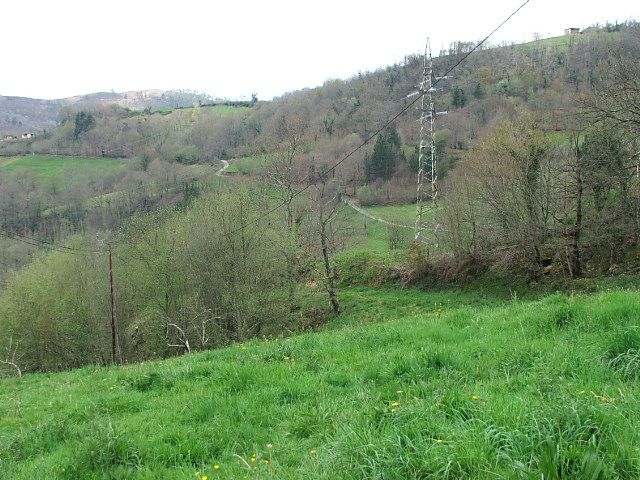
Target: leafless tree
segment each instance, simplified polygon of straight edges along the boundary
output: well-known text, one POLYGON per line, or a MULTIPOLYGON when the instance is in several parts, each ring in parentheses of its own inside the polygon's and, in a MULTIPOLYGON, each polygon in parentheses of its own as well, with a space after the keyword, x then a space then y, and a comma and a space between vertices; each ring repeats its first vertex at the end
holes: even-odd
POLYGON ((211 311, 207 309, 201 311, 195 314, 188 309, 180 312, 181 319, 180 324, 172 322, 167 324, 168 333, 173 330, 175 335, 171 336, 170 333, 167 337, 167 345, 170 347, 183 348, 186 353, 191 352, 193 347, 189 337, 195 337, 198 345, 197 349, 206 349, 210 340, 209 333, 207 329, 208 325, 223 318, 219 316, 211 317, 211 311))
POLYGON ((275 152, 265 166, 265 178, 266 182, 276 187, 276 194, 284 209, 286 226, 289 235, 284 238, 282 252, 287 264, 287 279, 291 312, 297 309, 296 293, 297 271, 300 249, 298 232, 304 213, 296 207, 295 200, 298 194, 298 188, 306 179, 303 168, 298 158, 303 146, 308 123, 303 115, 292 115, 288 117, 282 115, 277 120, 275 128, 275 152))
POLYGON ((18 344, 13 342, 13 337, 10 337, 5 352, 4 358, 0 358, 0 364, 6 365, 12 368, 16 373, 18 377, 22 377, 22 371, 18 364, 19 359, 18 350, 18 344))
POLYGON ((340 313, 340 307, 335 287, 336 275, 336 270, 331 258, 332 250, 334 249, 336 232, 333 222, 340 206, 340 195, 335 183, 329 181, 324 176, 320 176, 317 183, 314 185, 311 197, 312 205, 312 210, 314 214, 314 226, 315 234, 319 242, 322 258, 323 271, 322 278, 324 287, 329 297, 333 312, 336 314, 340 313))
POLYGON ((611 63, 604 72, 602 81, 592 90, 580 97, 581 102, 589 114, 597 119, 606 119, 612 121, 615 125, 625 127, 636 133, 640 131, 640 64, 637 59, 640 54, 639 48, 635 44, 635 50, 631 49, 624 54, 618 53, 612 56, 611 63))

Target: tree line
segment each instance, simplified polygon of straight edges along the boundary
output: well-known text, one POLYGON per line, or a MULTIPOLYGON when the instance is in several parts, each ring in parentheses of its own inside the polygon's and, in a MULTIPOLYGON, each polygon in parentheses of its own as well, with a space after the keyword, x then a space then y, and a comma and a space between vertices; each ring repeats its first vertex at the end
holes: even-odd
MULTIPOLYGON (((319 146, 318 157, 324 153, 323 145, 346 154, 343 147, 355 137, 361 142, 375 132, 406 99, 420 81, 422 57, 413 55, 394 65, 372 72, 363 72, 347 80, 332 80, 319 87, 289 94, 270 102, 251 101, 252 108, 239 108, 230 113, 202 107, 163 112, 135 112, 119 107, 90 107, 84 112, 65 108, 60 115, 58 128, 27 142, 8 142, 0 145, 0 153, 9 154, 28 152, 126 157, 147 156, 168 161, 196 163, 271 153, 279 116, 305 117, 312 150, 319 146)), ((518 107, 541 113, 547 128, 561 130, 567 125, 560 110, 572 105, 574 94, 593 87, 601 69, 607 69, 610 52, 633 43, 638 27, 634 22, 617 26, 615 33, 597 27, 579 37, 484 49, 471 56, 456 71, 456 75, 443 84, 444 90, 437 95, 436 110, 449 110, 449 114, 437 128, 448 131, 443 151, 452 161, 441 162, 442 168, 449 168, 471 144, 491 131, 497 122, 510 117, 518 107)), ((345 166, 357 186, 370 185, 379 179, 387 182, 388 172, 364 172, 360 159, 345 166)), ((436 72, 443 72, 457 63, 468 47, 468 42, 459 42, 434 60, 436 72)), ((414 116, 406 115, 398 120, 396 127, 405 144, 414 145, 417 141, 419 127, 414 116)), ((391 180, 396 182, 411 175, 411 170, 403 165, 395 170, 391 180)), ((408 149, 403 149, 408 161, 413 157, 408 149)))
POLYGON ((545 121, 538 114, 518 110, 511 120, 503 122, 480 142, 474 145, 456 167, 446 183, 441 222, 445 229, 443 236, 457 259, 483 259, 536 282, 545 274, 575 278, 615 273, 638 265, 637 251, 640 228, 640 124, 638 87, 640 47, 637 39, 611 59, 610 67, 594 80, 593 88, 577 95, 574 109, 566 114, 567 128, 560 133, 541 128, 545 121))
POLYGON ((309 327, 330 312, 339 312, 340 306, 334 283, 333 253, 336 246, 335 216, 339 203, 336 187, 328 178, 319 175, 309 196, 292 198, 275 214, 265 216, 281 199, 274 199, 272 189, 238 182, 231 185, 215 187, 186 205, 180 205, 133 216, 116 235, 92 241, 78 236, 68 242, 75 251, 42 253, 9 282, 0 300, 0 346, 11 345, 14 363, 24 372, 67 369, 93 363, 103 364, 112 362, 111 346, 108 245, 113 243, 113 271, 116 290, 117 362, 131 362, 217 347, 255 337, 275 336, 309 327), (311 282, 316 286, 301 297, 300 282, 311 282), (312 314, 323 302, 326 306, 312 314))

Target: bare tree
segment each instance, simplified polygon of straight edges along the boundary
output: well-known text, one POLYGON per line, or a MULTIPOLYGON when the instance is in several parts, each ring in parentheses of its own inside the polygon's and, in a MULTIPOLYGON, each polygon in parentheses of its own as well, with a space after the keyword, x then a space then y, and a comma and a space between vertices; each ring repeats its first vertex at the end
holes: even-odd
POLYGON ((265 166, 265 176, 268 183, 276 187, 276 195, 284 207, 286 227, 288 234, 285 238, 281 249, 287 265, 287 279, 291 312, 297 310, 296 292, 297 272, 300 248, 299 241, 299 229, 304 213, 297 208, 294 201, 298 194, 298 188, 305 179, 302 166, 298 159, 302 149, 305 135, 308 125, 307 120, 302 116, 296 114, 288 116, 282 115, 277 120, 275 131, 276 151, 265 166))
POLYGON ((530 119, 525 119, 516 124, 505 123, 498 127, 493 134, 473 150, 462 166, 469 171, 472 193, 481 208, 483 218, 479 220, 478 227, 484 231, 481 235, 486 238, 494 237, 499 243, 510 244, 533 280, 537 280, 542 271, 543 263, 541 248, 548 234, 549 211, 551 202, 550 190, 546 185, 551 181, 548 167, 548 146, 542 132, 534 128, 530 119))
POLYGON ((199 344, 198 349, 203 350, 208 346, 210 339, 207 328, 210 323, 223 319, 219 316, 212 317, 210 310, 206 309, 194 314, 189 308, 180 312, 181 319, 180 324, 172 322, 167 324, 167 330, 175 330, 175 335, 167 335, 167 347, 183 348, 186 353, 192 352, 192 345, 190 341, 190 336, 195 338, 199 344))
POLYGON ((637 44, 628 50, 625 55, 618 53, 612 56, 611 63, 607 65, 607 70, 601 83, 595 86, 595 89, 582 96, 580 100, 587 112, 597 119, 607 119, 617 126, 623 126, 634 132, 640 131, 640 65, 637 60, 639 53, 637 44))
POLYGON ((13 337, 9 337, 8 345, 6 347, 4 359, 0 358, 0 363, 8 366, 12 368, 16 373, 18 377, 22 377, 22 371, 18 364, 18 345, 16 341, 15 346, 13 342, 13 337))
POLYGON ((340 204, 340 195, 334 182, 329 183, 325 175, 320 175, 318 182, 314 185, 311 197, 312 205, 312 210, 314 214, 314 230, 320 245, 323 263, 323 273, 322 278, 325 289, 329 297, 333 312, 336 314, 340 313, 340 307, 335 287, 336 275, 336 270, 331 257, 332 251, 335 245, 335 239, 336 233, 333 221, 338 211, 340 204))
POLYGON ((562 170, 558 176, 561 180, 558 184, 562 191, 562 197, 561 206, 558 210, 557 220, 562 228, 562 236, 565 240, 566 257, 569 274, 573 279, 582 275, 582 266, 581 243, 583 231, 584 200, 583 171, 583 160, 579 145, 579 134, 573 139, 571 149, 567 154, 562 170))

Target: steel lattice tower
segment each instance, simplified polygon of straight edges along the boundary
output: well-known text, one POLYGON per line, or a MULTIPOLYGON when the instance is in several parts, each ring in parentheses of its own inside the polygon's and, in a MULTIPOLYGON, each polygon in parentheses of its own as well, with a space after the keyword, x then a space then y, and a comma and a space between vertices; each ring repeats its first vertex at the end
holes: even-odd
POLYGON ((436 90, 433 85, 433 64, 429 40, 427 40, 424 56, 423 69, 423 77, 417 93, 421 94, 420 123, 420 139, 418 157, 417 211, 415 230, 415 240, 420 243, 426 243, 425 234, 427 223, 425 217, 428 209, 435 211, 437 199, 437 160, 435 144, 435 119, 434 94, 436 90), (424 183, 430 183, 430 192, 426 191, 428 187, 424 183), (431 200, 427 205, 426 200, 431 200))

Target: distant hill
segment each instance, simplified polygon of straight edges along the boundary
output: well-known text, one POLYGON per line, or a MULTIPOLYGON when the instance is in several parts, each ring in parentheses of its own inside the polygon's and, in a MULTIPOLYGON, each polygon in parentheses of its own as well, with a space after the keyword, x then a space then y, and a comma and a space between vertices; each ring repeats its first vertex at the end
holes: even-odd
POLYGON ((81 108, 85 106, 97 106, 114 104, 135 110, 141 110, 146 108, 161 109, 191 106, 198 102, 212 102, 212 98, 206 95, 187 91, 167 91, 153 89, 149 90, 120 92, 101 92, 61 99, 49 100, 10 96, 0 96, 0 135, 13 135, 29 132, 35 132, 47 129, 53 129, 57 124, 58 115, 61 109, 65 107, 81 108))

